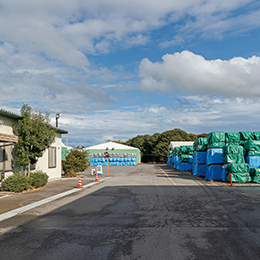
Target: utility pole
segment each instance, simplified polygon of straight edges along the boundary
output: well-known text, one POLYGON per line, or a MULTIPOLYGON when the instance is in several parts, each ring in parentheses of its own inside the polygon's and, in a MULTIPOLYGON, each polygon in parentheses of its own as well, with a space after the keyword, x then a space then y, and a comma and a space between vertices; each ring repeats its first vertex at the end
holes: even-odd
POLYGON ((57 113, 56 116, 56 128, 58 128, 58 119, 59 119, 61 114, 59 113, 57 113))

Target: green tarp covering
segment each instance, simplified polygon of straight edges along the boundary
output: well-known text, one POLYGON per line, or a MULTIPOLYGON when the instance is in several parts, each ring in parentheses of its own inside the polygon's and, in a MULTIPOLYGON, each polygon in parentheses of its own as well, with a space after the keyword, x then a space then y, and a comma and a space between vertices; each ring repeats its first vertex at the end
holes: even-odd
POLYGON ((189 156, 191 155, 186 154, 182 154, 180 159, 182 163, 183 162, 189 162, 189 156))
POLYGON ((249 131, 242 131, 244 132, 239 132, 240 134, 240 140, 243 141, 254 140, 254 133, 249 131))
POLYGON ((240 134, 237 132, 229 132, 225 133, 225 140, 226 144, 235 144, 235 143, 239 144, 240 138, 240 134))
POLYGON ((254 132, 255 141, 256 140, 260 140, 260 132, 254 132))
POLYGON ((227 145, 223 147, 223 156, 228 155, 240 155, 244 156, 245 154, 245 152, 244 147, 237 144, 231 144, 233 145, 229 144, 231 145, 227 145))
POLYGON ((249 165, 246 163, 229 163, 226 167, 226 172, 229 173, 249 173, 249 165))
POLYGON ((208 134, 207 135, 208 148, 221 148, 225 146, 225 132, 212 132, 208 134))
MULTIPOLYGON (((251 182, 252 180, 251 175, 247 172, 245 173, 231 173, 232 177, 232 182, 237 182, 242 183, 251 182)), ((227 173, 226 175, 226 179, 229 183, 230 181, 230 173, 227 173)))
POLYGON ((252 140, 253 141, 246 141, 244 144, 244 148, 248 151, 260 151, 260 141, 256 141, 252 140))
POLYGON ((207 149, 207 138, 205 137, 201 137, 197 138, 193 144, 194 151, 206 151, 207 149))
POLYGON ((243 163, 241 164, 245 163, 245 159, 243 155, 235 155, 231 154, 227 154, 223 156, 223 162, 228 163, 236 163, 240 164, 243 163))
POLYGON ((250 174, 253 182, 260 183, 260 168, 251 168, 250 170, 250 174))

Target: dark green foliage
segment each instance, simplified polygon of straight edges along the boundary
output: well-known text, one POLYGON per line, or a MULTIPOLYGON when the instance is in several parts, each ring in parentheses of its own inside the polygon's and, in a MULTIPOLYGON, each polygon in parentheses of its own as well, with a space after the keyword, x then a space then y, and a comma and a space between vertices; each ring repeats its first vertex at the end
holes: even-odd
POLYGON ((138 136, 130 139, 126 142, 124 144, 138 148, 139 148, 142 154, 142 162, 146 163, 149 162, 166 162, 167 160, 167 155, 169 147, 170 142, 173 141, 195 141, 197 137, 197 135, 193 134, 189 134, 184 131, 180 129, 173 129, 175 130, 171 130, 161 133, 163 134, 156 133, 152 136, 148 135, 138 136))
POLYGON ((3 191, 20 192, 29 188, 29 181, 28 177, 22 174, 16 173, 6 179, 2 182, 2 189, 3 191))
POLYGON ((88 151, 83 151, 76 149, 74 149, 70 151, 66 157, 66 161, 63 164, 63 169, 65 172, 66 173, 71 173, 82 172, 86 169, 88 164, 89 164, 89 156, 87 152, 88 151))
POLYGON ((44 150, 49 147, 54 140, 56 135, 56 130, 49 124, 50 120, 48 114, 44 115, 40 113, 33 112, 31 107, 25 103, 21 109, 21 116, 24 118, 21 120, 19 120, 19 128, 14 127, 14 132, 19 136, 18 142, 16 148, 16 152, 15 161, 17 165, 22 166, 33 164, 37 162, 38 158, 42 156, 44 150))
POLYGON ((46 185, 48 181, 48 177, 49 177, 47 174, 42 172, 43 171, 37 171, 39 172, 35 172, 31 173, 31 174, 29 178, 29 184, 34 187, 36 188, 41 187, 46 185))

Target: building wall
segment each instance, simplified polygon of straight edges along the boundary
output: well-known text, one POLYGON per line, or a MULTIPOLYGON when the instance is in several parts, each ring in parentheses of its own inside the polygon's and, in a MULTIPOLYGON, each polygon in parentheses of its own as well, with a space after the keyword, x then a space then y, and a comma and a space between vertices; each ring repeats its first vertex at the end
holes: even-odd
MULTIPOLYGON (((136 154, 137 162, 137 164, 140 164, 141 163, 141 159, 140 152, 138 149, 113 149, 115 150, 109 149, 108 152, 111 153, 132 153, 136 154)), ((106 152, 106 149, 85 149, 90 153, 88 154, 98 153, 102 153, 106 152)))
POLYGON ((61 136, 62 135, 58 134, 57 135, 54 142, 53 143, 50 147, 56 147, 56 167, 49 167, 49 157, 50 153, 49 149, 46 149, 44 152, 42 157, 38 159, 38 162, 36 163, 35 170, 40 170, 47 174, 49 176, 49 180, 51 180, 60 179, 61 177, 62 166, 61 165, 61 158, 62 154, 61 152, 62 148, 64 145, 61 140, 61 136))

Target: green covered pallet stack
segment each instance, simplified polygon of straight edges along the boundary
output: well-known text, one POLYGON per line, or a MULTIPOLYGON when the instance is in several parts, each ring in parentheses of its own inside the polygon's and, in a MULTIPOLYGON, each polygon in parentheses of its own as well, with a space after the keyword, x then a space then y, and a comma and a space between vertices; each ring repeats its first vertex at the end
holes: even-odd
POLYGON ((251 176, 249 172, 249 165, 246 163, 241 164, 243 163, 238 164, 234 163, 231 163, 226 166, 226 179, 229 183, 230 181, 230 173, 232 176, 232 182, 238 182, 242 183, 249 182, 252 180, 251 176))
POLYGON ((226 163, 230 163, 243 164, 245 163, 244 154, 245 156, 245 151, 243 147, 243 146, 236 144, 231 144, 223 147, 223 161, 226 163))
POLYGON ((226 145, 231 144, 239 144, 240 140, 240 134, 237 132, 228 132, 226 133, 225 134, 225 141, 226 145))
POLYGON ((194 141, 193 146, 194 151, 207 151, 208 144, 207 139, 206 137, 200 137, 198 138, 194 141))
POLYGON ((246 143, 244 142, 250 141, 255 139, 255 136, 253 132, 249 131, 241 131, 243 132, 239 132, 240 136, 240 145, 244 145, 246 143))
POLYGON ((244 147, 246 151, 246 155, 249 156, 260 156, 260 140, 254 141, 256 140, 252 140, 244 142, 244 147))
POLYGON ((253 182, 260 183, 260 168, 251 168, 250 170, 250 174, 253 182))
POLYGON ((208 148, 221 148, 225 146, 225 132, 212 132, 208 134, 207 135, 208 148))

